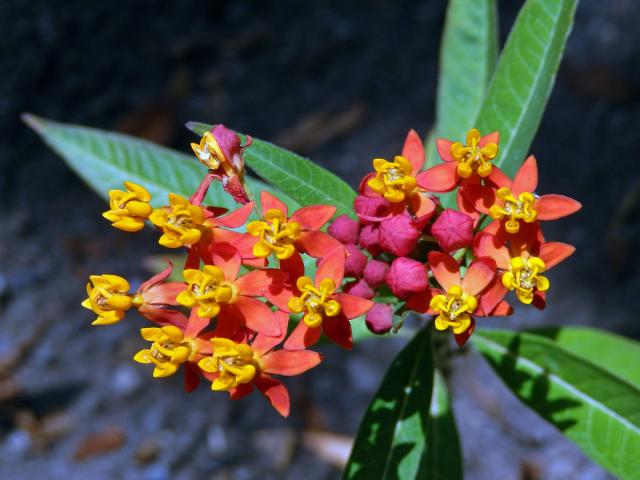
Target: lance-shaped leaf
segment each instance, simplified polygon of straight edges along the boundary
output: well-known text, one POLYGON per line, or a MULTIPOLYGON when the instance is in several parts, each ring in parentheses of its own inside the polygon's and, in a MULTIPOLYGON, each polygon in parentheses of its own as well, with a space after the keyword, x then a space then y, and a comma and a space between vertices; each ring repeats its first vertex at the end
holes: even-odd
MULTIPOLYGON (((354 217, 353 204, 356 195, 353 189, 345 182, 334 174, 304 157, 265 141, 252 138, 252 144, 244 153, 245 162, 256 174, 288 195, 302 205, 319 204, 325 204, 334 205, 337 209, 337 214, 346 214, 354 217)), ((189 122, 186 127, 200 135, 211 129, 211 125, 197 122, 189 122)))
MULTIPOLYGON (((45 142, 66 161, 68 165, 102 197, 108 198, 108 191, 112 189, 122 189, 125 180, 140 184, 146 188, 153 197, 152 204, 158 206, 166 204, 168 194, 172 192, 187 197, 192 195, 205 175, 206 169, 193 157, 131 136, 75 125, 61 123, 43 119, 26 113, 22 119, 38 133, 45 142)), ((208 193, 207 202, 212 205, 234 209, 238 206, 229 195, 225 193, 218 182, 213 183, 208 193)), ((277 195, 293 209, 300 208, 298 203, 257 179, 247 178, 248 189, 255 196, 262 190, 268 190, 277 195)))
POLYGON ((600 367, 608 371, 614 375, 640 388, 640 342, 610 332, 588 327, 567 327, 549 327, 532 330, 528 333, 544 336, 551 339, 562 348, 586 360, 594 362, 600 367))
MULTIPOLYGON (((499 376, 518 398, 563 432, 569 438, 579 445, 585 453, 620 478, 640 478, 640 390, 596 365, 562 348, 550 339, 528 333, 479 329, 472 336, 473 344, 489 362, 499 376)), ((598 350, 592 352, 593 361, 598 362, 598 350)))
MULTIPOLYGON (((438 390, 437 406, 433 407, 432 400, 434 372, 430 325, 418 333, 397 356, 389 368, 362 421, 344 475, 345 479, 431 478, 428 474, 451 464, 452 458, 444 459, 436 464, 432 461, 434 454, 432 440, 450 440, 455 437, 455 430, 443 431, 453 425, 442 388, 438 390), (432 412, 436 412, 438 423, 431 423, 432 412)), ((440 471, 438 478, 458 478, 448 476, 448 472, 440 471)), ((459 467, 453 467, 453 472, 459 472, 459 467)))
POLYGON ((500 131, 500 149, 496 162, 509 175, 513 175, 526 156, 539 125, 554 83, 556 74, 573 21, 577 0, 528 0, 522 8, 510 33, 477 118, 476 127, 482 132, 500 131))
POLYGON ((468 130, 473 127, 487 86, 495 69, 498 49, 498 36, 496 4, 495 0, 449 0, 440 50, 440 65, 436 103, 436 124, 427 142, 427 159, 425 167, 430 167, 441 162, 436 150, 435 138, 445 138, 457 141, 463 141, 468 130))

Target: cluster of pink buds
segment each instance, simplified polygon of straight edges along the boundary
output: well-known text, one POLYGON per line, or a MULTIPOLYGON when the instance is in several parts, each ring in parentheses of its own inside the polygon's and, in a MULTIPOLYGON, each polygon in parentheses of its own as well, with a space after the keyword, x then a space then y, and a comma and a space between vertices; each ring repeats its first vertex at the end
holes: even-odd
POLYGON ((373 160, 374 171, 363 178, 354 206, 358 221, 342 215, 332 222, 328 231, 346 247, 345 275, 350 278, 344 289, 350 294, 377 301, 366 317, 367 326, 375 333, 385 333, 394 326, 394 320, 411 311, 435 316, 434 326, 439 330, 451 328, 459 345, 464 345, 473 331, 477 317, 510 315, 513 310, 504 297, 511 291, 521 303, 544 309, 549 280, 542 274, 573 253, 574 247, 563 243, 545 241, 540 225, 542 221, 557 219, 576 212, 581 206, 577 201, 560 195, 535 195, 538 178, 536 159, 529 156, 511 181, 493 162, 499 155, 499 132, 483 136, 474 128, 467 133, 466 143, 437 139, 437 149, 443 162, 422 172, 425 156, 423 144, 415 130, 409 132, 400 155, 389 161, 379 158, 373 160), (456 191, 457 209, 442 208, 437 194, 456 191))

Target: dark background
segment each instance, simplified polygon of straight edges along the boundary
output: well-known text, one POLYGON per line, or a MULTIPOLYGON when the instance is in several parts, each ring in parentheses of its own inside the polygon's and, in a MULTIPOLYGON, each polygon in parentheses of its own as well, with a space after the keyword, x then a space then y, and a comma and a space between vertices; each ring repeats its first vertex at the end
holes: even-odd
MULTIPOLYGON (((150 370, 130 360, 143 343, 135 314, 112 328, 91 328, 92 314, 79 307, 89 273, 118 273, 138 282, 146 276, 141 257, 161 252, 151 234, 127 235, 110 228, 99 216, 106 206, 18 119, 24 110, 52 119, 132 133, 187 152, 192 135, 182 126, 188 119, 222 123, 304 153, 355 185, 375 157, 396 154, 409 127, 425 135, 433 122, 438 52, 446 1, 303 2, 85 1, 4 1, 0 5, 0 126, 0 196, 0 478, 250 479, 255 478, 336 478, 339 472, 322 454, 313 431, 336 432, 334 444, 354 434, 361 415, 392 356, 404 344, 401 338, 375 340, 358 346, 350 354, 325 346, 326 361, 312 372, 287 382, 293 398, 293 415, 282 421, 259 396, 233 403, 203 387, 189 397, 180 390, 180 379, 152 380, 150 370)), ((550 103, 533 147, 541 169, 540 193, 565 193, 583 202, 582 212, 548 227, 548 237, 576 244, 577 254, 551 274, 550 306, 544 313, 523 309, 511 318, 486 323, 514 327, 548 324, 581 324, 607 328, 639 339, 638 223, 640 112, 640 11, 636 0, 582 0, 550 103)), ((471 352, 456 357, 451 381, 468 479, 609 479, 572 444, 512 398, 478 355, 471 352)), ((500 1, 500 23, 503 41, 521 2, 500 1)))

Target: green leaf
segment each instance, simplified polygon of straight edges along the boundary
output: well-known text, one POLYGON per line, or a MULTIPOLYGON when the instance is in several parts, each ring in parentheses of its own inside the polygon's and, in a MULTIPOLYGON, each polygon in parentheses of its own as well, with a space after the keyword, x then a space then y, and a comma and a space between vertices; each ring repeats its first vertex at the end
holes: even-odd
MULTIPOLYGON (((337 206, 337 214, 345 214, 354 217, 353 204, 356 194, 348 184, 334 174, 309 160, 278 146, 252 137, 252 144, 244 153, 245 162, 255 173, 303 205, 318 204, 325 204, 337 206)), ((209 130, 211 125, 195 122, 189 122, 186 127, 200 135, 209 130)))
POLYGON ((496 130, 500 131, 500 150, 496 163, 509 175, 513 175, 523 161, 528 152, 540 122, 553 86, 566 41, 572 26, 577 0, 528 0, 522 8, 510 33, 477 118, 476 127, 483 133, 488 133, 496 130))
POLYGON ((441 162, 435 146, 435 138, 447 138, 456 141, 463 141, 467 131, 475 126, 473 123, 479 111, 485 92, 495 68, 498 50, 498 33, 496 5, 495 0, 449 0, 440 51, 440 66, 436 104, 436 124, 427 142, 427 158, 426 167, 433 166, 441 162))
POLYGON ((433 364, 430 327, 427 327, 418 333, 398 355, 394 360, 386 374, 365 415, 356 437, 352 453, 344 473, 344 479, 359 479, 424 478, 424 474, 427 470, 426 439, 429 420, 429 407, 433 384, 433 364))
MULTIPOLYGON (((517 397, 551 423, 582 448, 585 453, 620 478, 640 479, 640 390, 603 369, 562 348, 551 340, 535 334, 495 330, 477 329, 472 338, 473 344, 489 362, 496 372, 517 397)), ((592 358, 598 361, 598 350, 592 352, 592 358)))
POLYGON ((640 343, 631 339, 609 332, 597 329, 585 327, 553 327, 532 330, 528 332, 546 337, 551 339, 562 348, 588 361, 595 361, 599 367, 604 369, 616 376, 640 388, 640 343))
MULTIPOLYGON (((192 156, 171 150, 144 140, 137 139, 126 135, 80 126, 55 122, 25 114, 22 119, 38 133, 45 142, 66 161, 69 166, 100 195, 104 198, 108 198, 108 191, 112 189, 123 189, 122 181, 129 180, 144 186, 152 194, 154 206, 165 205, 169 191, 188 197, 192 195, 204 176, 205 170, 192 156)), ((222 188, 219 182, 215 182, 210 189, 207 198, 208 203, 232 209, 238 208, 235 202, 222 188)), ((265 189, 273 191, 273 188, 256 179, 247 178, 248 189, 255 193, 265 189)), ((281 193, 275 191, 292 209, 299 208, 299 204, 281 193)))

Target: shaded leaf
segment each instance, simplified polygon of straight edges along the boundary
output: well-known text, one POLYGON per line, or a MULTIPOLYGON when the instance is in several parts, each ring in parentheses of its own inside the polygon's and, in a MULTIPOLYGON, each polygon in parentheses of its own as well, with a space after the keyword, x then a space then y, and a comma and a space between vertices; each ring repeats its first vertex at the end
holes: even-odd
MULTIPOLYGON (((253 138, 251 146, 244 153, 245 162, 256 174, 294 199, 302 205, 321 204, 334 205, 337 209, 337 215, 346 214, 354 218, 353 203, 356 195, 354 190, 345 182, 334 174, 305 158, 268 142, 253 138)), ((200 135, 209 130, 211 125, 195 122, 189 122, 186 127, 200 135)))
MULTIPOLYGON (((551 340, 538 335, 497 330, 478 329, 471 339, 477 350, 487 359, 496 372, 517 397, 564 433, 569 438, 579 445, 586 454, 616 475, 622 478, 640 478, 640 390, 590 362, 562 348, 551 340)), ((594 355, 597 362, 597 351, 594 355)))
POLYGON ((527 155, 533 138, 538 128, 555 80, 556 74, 573 21, 577 0, 528 0, 522 8, 510 33, 477 118, 476 127, 482 132, 500 131, 500 150, 496 163, 509 175, 513 175, 527 155))

